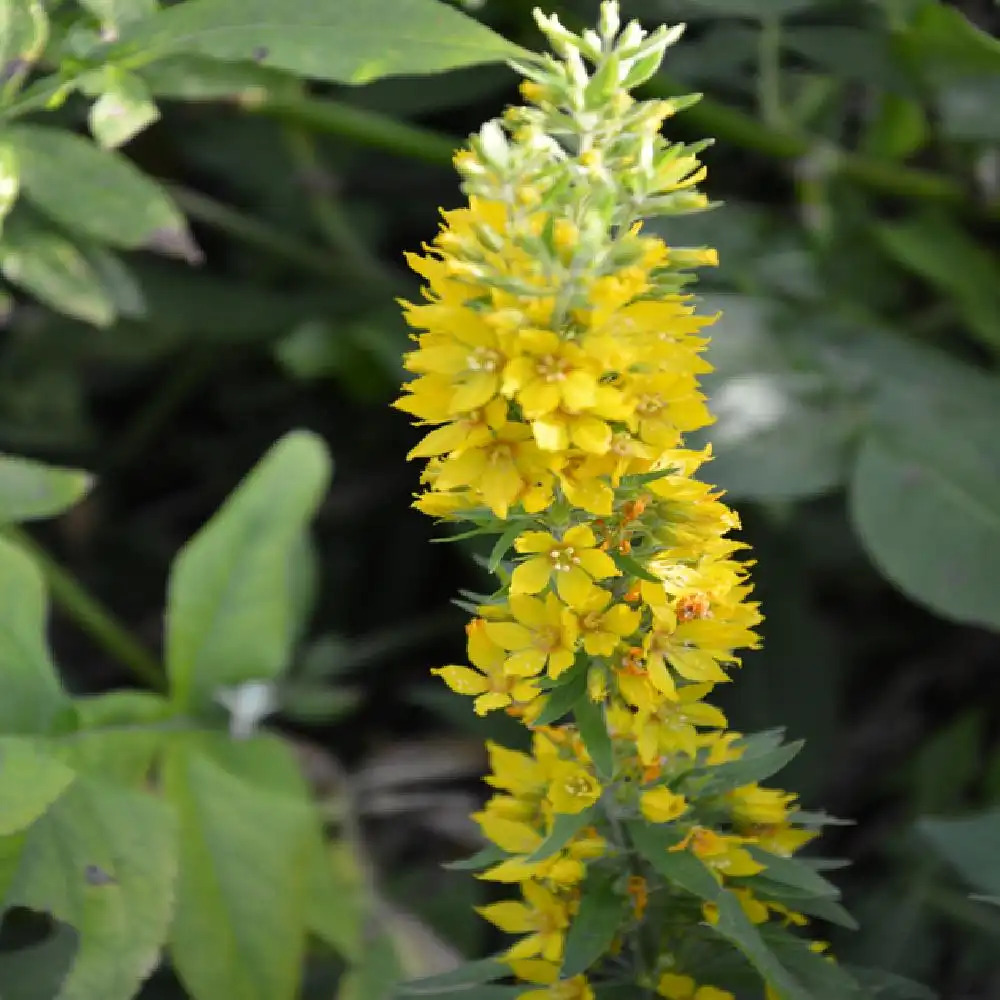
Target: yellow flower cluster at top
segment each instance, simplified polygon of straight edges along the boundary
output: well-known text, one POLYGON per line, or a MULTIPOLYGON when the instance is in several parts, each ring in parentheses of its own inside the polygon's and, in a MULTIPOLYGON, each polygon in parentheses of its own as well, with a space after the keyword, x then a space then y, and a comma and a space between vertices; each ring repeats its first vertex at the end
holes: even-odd
POLYGON ((423 255, 408 260, 424 281, 424 301, 404 306, 417 345, 404 362, 413 375, 396 405, 430 428, 410 456, 427 460, 417 508, 444 521, 470 521, 474 532, 498 536, 490 562, 503 580, 496 594, 480 603, 467 630, 469 663, 435 670, 452 690, 473 697, 476 713, 504 710, 532 729, 530 754, 490 745, 495 794, 475 817, 489 843, 480 878, 519 886, 520 898, 485 905, 482 916, 518 939, 504 956, 529 1000, 593 1000, 592 980, 624 980, 671 1000, 727 1000, 732 992, 701 980, 686 958, 700 941, 728 947, 735 937, 710 933, 730 899, 749 924, 806 924, 806 918, 755 885, 771 858, 786 859, 816 833, 792 822, 796 797, 738 777, 753 745, 728 729, 723 712, 705 700, 739 662, 737 650, 755 647, 759 613, 731 532, 738 518, 695 474, 709 454, 684 447, 684 435, 712 422, 698 385, 710 317, 698 315, 685 287, 692 268, 716 264, 714 250, 670 247, 642 220, 706 208, 698 146, 669 143, 659 134, 663 122, 692 99, 636 101, 628 91, 651 77, 679 30, 646 33, 633 23, 620 30, 616 6, 605 2, 598 31, 571 34, 555 17, 535 16, 557 54, 516 62, 526 104, 487 124, 456 157, 469 205, 443 214, 442 229, 423 255), (601 887, 620 907, 621 922, 600 956, 582 957, 571 928, 601 887), (700 896, 670 882, 671 864, 693 858, 709 882, 700 896))

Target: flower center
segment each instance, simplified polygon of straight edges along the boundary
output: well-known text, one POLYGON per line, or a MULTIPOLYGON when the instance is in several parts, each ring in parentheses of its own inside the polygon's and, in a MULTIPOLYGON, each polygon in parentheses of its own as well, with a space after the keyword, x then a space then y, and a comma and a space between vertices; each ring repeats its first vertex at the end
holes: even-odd
POLYGON ((537 375, 544 381, 550 383, 562 381, 567 377, 569 366, 565 360, 551 355, 547 355, 539 359, 536 368, 537 375))
POLYGON ((475 372, 494 372, 499 368, 502 358, 499 352, 487 347, 478 347, 468 356, 466 362, 467 370, 475 372))
POLYGON ((573 546, 562 546, 557 548, 552 549, 550 553, 550 559, 554 570, 558 572, 564 572, 568 571, 575 565, 580 564, 580 557, 576 554, 573 546))

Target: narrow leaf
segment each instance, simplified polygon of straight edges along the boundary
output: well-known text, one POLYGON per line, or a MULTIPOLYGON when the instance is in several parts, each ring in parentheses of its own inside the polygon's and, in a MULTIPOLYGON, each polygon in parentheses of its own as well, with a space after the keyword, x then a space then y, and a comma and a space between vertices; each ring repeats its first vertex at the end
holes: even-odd
POLYGON ((688 850, 674 851, 668 849, 679 841, 677 833, 665 831, 636 819, 626 824, 627 830, 633 844, 645 860, 671 884, 707 902, 715 902, 724 891, 707 867, 688 850))
POLYGON ((94 478, 88 473, 79 470, 50 466, 30 459, 0 454, 0 523, 18 522, 55 516, 77 503, 89 491, 94 478))
POLYGON ((604 779, 609 780, 614 776, 614 751, 612 741, 606 724, 602 705, 595 703, 586 695, 575 704, 574 715, 577 726, 586 748, 599 773, 604 779))
POLYGON ((528 863, 536 863, 547 859, 557 853, 570 842, 575 835, 593 822, 597 809, 592 807, 575 814, 555 814, 552 830, 540 846, 524 860, 528 863))
POLYGON ((570 978, 586 971, 609 953, 612 942, 624 923, 629 903, 627 897, 615 891, 616 872, 601 872, 592 868, 583 884, 579 910, 573 919, 567 934, 561 975, 565 978, 570 978))

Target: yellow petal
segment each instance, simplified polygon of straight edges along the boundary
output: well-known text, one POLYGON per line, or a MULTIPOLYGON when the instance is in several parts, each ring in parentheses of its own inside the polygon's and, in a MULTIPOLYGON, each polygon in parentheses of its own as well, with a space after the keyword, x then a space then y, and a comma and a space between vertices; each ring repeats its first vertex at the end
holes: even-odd
POLYGON ((488 683, 485 677, 470 668, 458 666, 447 666, 440 668, 432 669, 431 673, 441 677, 451 690, 464 695, 477 695, 482 694, 488 690, 488 683))
POLYGON ((480 915, 506 933, 518 934, 530 932, 533 927, 533 914, 524 903, 517 901, 502 901, 475 908, 480 915))
POLYGON ((552 563, 545 557, 534 557, 518 565, 513 572, 510 585, 510 594, 534 594, 539 592, 547 585, 552 569, 552 563))

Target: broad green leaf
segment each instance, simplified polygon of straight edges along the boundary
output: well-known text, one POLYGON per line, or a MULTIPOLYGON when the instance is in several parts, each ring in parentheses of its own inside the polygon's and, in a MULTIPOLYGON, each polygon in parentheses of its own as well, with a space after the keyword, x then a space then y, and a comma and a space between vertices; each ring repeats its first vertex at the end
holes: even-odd
POLYGON ((979 814, 956 819, 921 819, 916 828, 934 847, 938 853, 952 865, 971 886, 986 893, 1000 894, 1000 807, 979 814))
POLYGON ((99 19, 104 26, 115 29, 134 21, 138 21, 155 14, 159 6, 157 0, 76 0, 79 4, 99 19))
POLYGON ((400 963, 390 934, 383 932, 368 944, 356 963, 349 969, 340 985, 336 1000, 391 1000, 401 977, 400 963))
POLYGON ((1000 293, 996 290, 1000 276, 1000 261, 974 240, 948 217, 940 213, 924 213, 902 221, 882 223, 875 227, 875 234, 884 249, 900 263, 925 279, 954 301, 959 312, 971 331, 984 343, 995 347, 1000 346, 1000 293))
POLYGON ((186 709, 205 708, 220 688, 275 678, 288 666, 296 621, 291 556, 322 497, 329 478, 329 458, 321 440, 309 432, 293 432, 274 445, 207 524, 183 548, 174 563, 169 584, 167 616, 166 659, 175 701, 186 709))
POLYGON ((1000 563, 1000 453, 996 446, 996 429, 1000 424, 1000 401, 987 402, 976 411, 958 409, 971 404, 971 396, 954 402, 950 411, 934 406, 932 398, 894 401, 883 420, 867 437, 856 460, 850 488, 850 509, 853 523, 869 555, 886 577, 912 598, 955 620, 1000 629, 1000 606, 996 592, 997 568, 1000 563))
POLYGON ((707 902, 715 902, 722 892, 721 887, 707 867, 688 850, 670 850, 680 839, 676 833, 660 829, 643 821, 637 820, 625 824, 632 843, 646 861, 670 883, 707 902))
POLYGON ((573 918, 567 933, 561 975, 566 979, 585 972, 609 953, 613 939, 625 922, 630 903, 626 896, 616 891, 615 885, 618 875, 616 871, 606 872, 592 867, 583 883, 579 909, 573 918))
POLYGON ((77 771, 137 789, 145 788, 157 754, 163 749, 172 734, 165 723, 171 712, 169 703, 160 695, 136 691, 114 691, 105 694, 74 699, 72 726, 52 738, 50 745, 53 754, 77 771))
POLYGON ((30 557, 12 543, 0 536, 0 685, 4 694, 0 701, 0 734, 43 734, 58 711, 66 702, 49 654, 45 637, 46 613, 46 596, 41 574, 30 557))
POLYGON ((176 744, 167 751, 162 767, 163 789, 179 818, 180 872, 176 896, 176 912, 170 935, 170 955, 182 983, 195 1000, 292 1000, 297 991, 306 938, 307 889, 313 816, 308 806, 287 795, 273 793, 231 774, 193 742, 176 744))
POLYGON ((184 219, 162 187, 144 174, 120 153, 102 149, 85 138, 61 129, 35 125, 14 125, 6 133, 20 163, 22 189, 27 199, 48 216, 63 225, 98 241, 125 248, 148 247, 191 259, 194 253, 184 219))
POLYGON ((921 75, 938 82, 951 76, 992 75, 1000 72, 1000 41, 973 25, 959 9, 937 2, 925 2, 920 5, 909 29, 901 38, 901 50, 910 58, 921 75))
POLYGON ((723 317, 706 331, 711 337, 707 359, 715 368, 703 381, 716 422, 704 437, 711 441, 713 458, 699 474, 734 497, 767 500, 784 500, 823 494, 838 485, 845 475, 847 441, 853 427, 851 416, 826 373, 799 360, 792 351, 795 342, 778 336, 770 316, 757 299, 734 295, 706 295, 700 312, 710 314, 721 310, 723 317))
POLYGON ((12 523, 52 517, 61 513, 81 500, 89 492, 94 478, 88 473, 78 470, 51 466, 22 457, 0 454, 0 523, 12 523))
POLYGON ((224 62, 204 56, 177 54, 157 61, 141 68, 139 74, 154 96, 176 100, 217 100, 221 98, 298 92, 299 85, 290 75, 250 62, 224 62))
POLYGON ((81 776, 30 829, 20 867, 7 902, 50 913, 73 927, 79 935, 79 946, 72 968, 57 995, 58 1000, 130 1000, 156 964, 170 922, 176 866, 175 829, 169 808, 149 795, 111 787, 81 776))
POLYGON ((66 790, 75 778, 73 772, 52 756, 40 750, 34 743, 18 738, 0 737, 0 837, 5 837, 28 827, 44 813, 66 790))
POLYGON ((67 924, 59 924, 52 934, 40 942, 17 950, 0 952, 0 996, 5 1000, 51 1000, 58 992, 72 965, 79 943, 78 935, 67 924))
POLYGON ((0 244, 0 273, 12 283, 22 288, 53 309, 97 326, 108 326, 115 317, 114 305, 99 277, 78 247, 58 233, 40 228, 15 215, 5 226, 0 244))
POLYGON ((278 6, 268 0, 189 0, 123 32, 122 52, 137 53, 141 62, 181 53, 209 56, 226 60, 253 60, 264 65, 312 77, 359 85, 388 75, 434 73, 453 68, 502 61, 523 51, 491 30, 439 0, 367 0, 363 5, 330 0, 286 0, 278 6))
POLYGON ((29 63, 37 61, 43 51, 49 35, 48 20, 41 0, 0 0, 0 68, 8 68, 18 61, 29 63))
POLYGON ((397 988, 396 996, 400 998, 407 997, 455 996, 459 998, 465 996, 464 991, 472 987, 502 979, 510 976, 510 967, 504 963, 491 958, 468 962, 449 972, 408 982, 397 988))
POLYGON ((524 860, 528 863, 534 863, 545 860, 559 852, 564 847, 582 830, 593 822, 597 810, 595 805, 576 814, 555 814, 552 829, 541 845, 524 860))
POLYGON ((357 857, 350 844, 340 840, 327 844, 317 837, 310 871, 307 925, 310 932, 337 950, 342 957, 353 962, 359 958, 364 948, 363 936, 367 914, 366 883, 357 857))
POLYGON ((599 774, 605 779, 611 779, 614 772, 614 749, 604 716, 603 705, 593 702, 588 696, 580 699, 574 707, 574 718, 585 747, 599 774))
MULTIPOLYGON (((131 268, 124 263, 119 255, 99 245, 89 244, 79 248, 98 277, 114 308, 119 317, 131 319, 143 319, 147 317, 147 308, 143 288, 134 275, 131 268)), ((116 346, 120 345, 121 335, 115 337, 116 346)))
POLYGON ((144 82, 137 76, 123 72, 114 67, 106 67, 104 75, 104 81, 101 94, 91 106, 88 122, 91 133, 100 146, 106 149, 113 149, 125 144, 137 134, 159 119, 159 112, 144 82))

